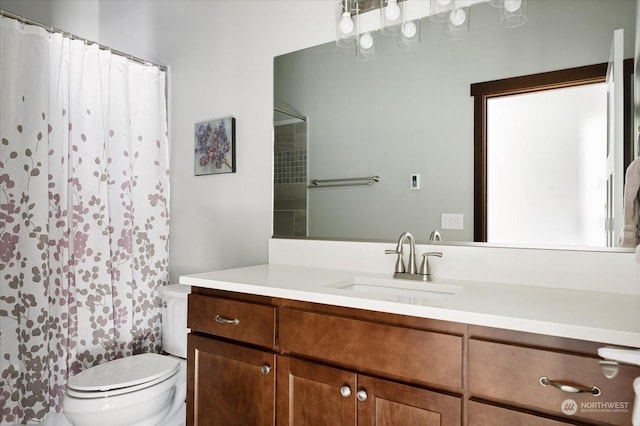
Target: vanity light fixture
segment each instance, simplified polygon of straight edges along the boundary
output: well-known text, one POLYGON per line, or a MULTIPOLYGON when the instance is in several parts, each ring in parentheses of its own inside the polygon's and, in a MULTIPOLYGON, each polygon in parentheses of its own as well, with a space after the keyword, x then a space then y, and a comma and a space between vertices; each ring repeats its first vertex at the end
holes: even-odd
MULTIPOLYGON (((421 20, 406 12, 413 0, 340 0, 336 6, 336 43, 338 47, 356 48, 356 58, 363 61, 369 61, 377 58, 377 33, 396 36, 398 47, 403 50, 414 50, 419 46, 421 20), (380 31, 360 29, 360 14, 371 11, 379 8, 380 24, 380 31)), ((434 22, 444 22, 444 33, 446 38, 452 40, 460 40, 469 37, 470 19, 470 1, 456 0, 429 0, 429 19, 434 22)), ((490 5, 500 9, 500 23, 505 28, 513 28, 523 25, 527 20, 527 0, 488 0, 490 5)))
POLYGON ((378 31, 370 30, 365 32, 360 26, 360 12, 379 9, 381 26, 379 32, 384 35, 390 35, 397 36, 397 45, 404 50, 412 50, 416 48, 420 39, 420 19, 405 20, 405 8, 409 0, 340 0, 336 6, 336 44, 340 47, 350 48, 355 46, 357 59, 363 61, 371 61, 377 57, 378 44, 377 35, 378 31))
POLYGON ((338 47, 351 48, 356 46, 358 37, 358 27, 359 21, 358 6, 357 2, 353 2, 350 0, 342 0, 336 6, 336 43, 338 47), (354 8, 352 9, 352 3, 354 3, 354 8))
POLYGON ((381 27, 380 32, 384 35, 397 35, 401 32, 401 28, 404 17, 404 11, 398 4, 398 0, 380 0, 380 17, 381 27))
POLYGON ((469 36, 469 26, 470 18, 469 7, 456 7, 454 0, 454 9, 451 11, 445 24, 445 37, 450 40, 460 40, 469 36))
POLYGON ((356 46, 356 58, 361 61, 371 61, 377 57, 377 32, 373 31, 369 31, 358 35, 358 42, 356 46))
POLYGON ((454 0, 431 0, 430 5, 430 12, 429 19, 434 22, 446 22, 454 8, 454 0))
MULTIPOLYGON (((385 16, 387 20, 391 21, 395 21, 399 19, 400 17, 400 8, 397 3, 397 0, 387 0, 387 4, 385 8, 385 16)), ((382 3, 384 3, 384 0, 381 0, 382 3)))
MULTIPOLYGON (((408 51, 417 49, 420 41, 420 19, 408 20, 406 18, 407 14, 405 9, 401 26, 401 30, 397 40, 398 47, 404 51, 408 51)), ((409 4, 407 1, 405 4, 405 8, 407 8, 409 4)))
POLYGON ((403 22, 401 33, 398 38, 398 46, 403 50, 408 51, 417 49, 420 41, 420 24, 419 20, 415 20, 411 21, 403 22))
POLYGON ((501 9, 501 25, 505 28, 514 28, 523 25, 527 20, 527 0, 503 0, 503 5, 501 9))

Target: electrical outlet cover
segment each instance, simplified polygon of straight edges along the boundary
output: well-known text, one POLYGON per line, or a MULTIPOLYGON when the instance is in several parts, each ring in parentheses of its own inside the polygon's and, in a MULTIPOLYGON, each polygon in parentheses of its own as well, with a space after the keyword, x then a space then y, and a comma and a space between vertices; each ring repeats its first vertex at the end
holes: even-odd
POLYGON ((460 230, 464 229, 464 214, 442 213, 441 216, 441 229, 460 230))

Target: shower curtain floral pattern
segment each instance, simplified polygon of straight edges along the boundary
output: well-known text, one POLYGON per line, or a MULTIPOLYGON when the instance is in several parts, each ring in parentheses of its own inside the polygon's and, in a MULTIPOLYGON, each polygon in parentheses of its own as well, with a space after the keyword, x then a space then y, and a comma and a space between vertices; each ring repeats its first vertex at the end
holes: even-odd
POLYGON ((167 283, 169 214, 168 195, 168 147, 164 72, 153 66, 144 66, 88 44, 2 16, 0 42, 0 424, 25 423, 43 419, 47 413, 60 411, 67 378, 86 368, 116 358, 143 352, 161 351, 159 288, 167 283))

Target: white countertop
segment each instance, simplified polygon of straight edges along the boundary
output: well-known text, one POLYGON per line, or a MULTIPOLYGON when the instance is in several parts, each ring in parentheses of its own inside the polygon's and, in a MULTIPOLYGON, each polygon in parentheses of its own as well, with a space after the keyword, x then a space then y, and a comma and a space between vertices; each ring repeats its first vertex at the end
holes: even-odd
POLYGON ((469 281, 437 280, 434 284, 405 280, 393 280, 390 274, 384 274, 269 264, 182 276, 179 283, 199 287, 363 309, 514 330, 640 348, 640 295, 633 295, 469 281), (377 294, 338 289, 355 281, 376 284, 397 283, 402 286, 419 289, 421 285, 446 290, 459 288, 456 293, 443 298, 385 296, 377 294))

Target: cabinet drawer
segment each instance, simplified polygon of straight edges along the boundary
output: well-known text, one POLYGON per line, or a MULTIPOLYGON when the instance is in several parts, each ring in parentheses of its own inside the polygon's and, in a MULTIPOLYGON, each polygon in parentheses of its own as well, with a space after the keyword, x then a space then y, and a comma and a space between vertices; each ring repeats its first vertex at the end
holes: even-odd
POLYGON ((462 388, 462 337, 408 328, 374 323, 342 317, 332 316, 281 307, 279 321, 279 345, 283 351, 338 364, 363 372, 370 372, 402 380, 458 390, 462 388))
POLYGON ((275 345, 275 319, 276 311, 274 307, 245 302, 241 302, 227 299, 191 294, 188 300, 188 325, 192 330, 210 334, 270 348, 275 345))
POLYGON ((548 351, 492 342, 469 339, 469 390, 472 396, 520 407, 533 409, 573 420, 597 421, 606 424, 630 424, 634 396, 632 384, 634 378, 640 374, 640 368, 621 366, 618 375, 613 379, 608 379, 602 374, 597 358, 548 351), (540 381, 543 376, 552 382, 587 389, 597 386, 601 391, 599 397, 589 393, 568 393, 550 385, 544 386, 540 381))
POLYGON ((469 401, 469 426, 503 425, 508 426, 514 425, 523 426, 563 426, 571 424, 564 422, 555 420, 499 407, 474 401, 469 401))

